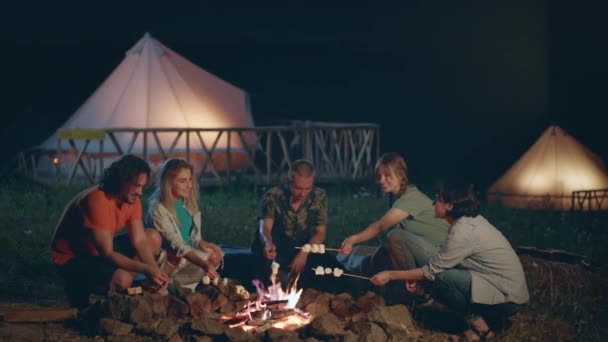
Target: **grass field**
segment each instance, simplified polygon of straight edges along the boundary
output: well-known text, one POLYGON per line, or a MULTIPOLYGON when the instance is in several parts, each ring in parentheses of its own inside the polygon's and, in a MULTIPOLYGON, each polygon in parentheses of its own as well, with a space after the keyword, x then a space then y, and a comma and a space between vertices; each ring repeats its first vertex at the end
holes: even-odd
MULTIPOLYGON (((51 187, 23 181, 10 181, 0 185, 0 250, 2 254, 0 261, 0 289, 0 302, 15 302, 52 303, 64 299, 62 284, 50 263, 49 245, 54 226, 65 204, 84 187, 51 187)), ((495 207, 483 207, 482 213, 504 233, 514 247, 525 245, 563 249, 585 255, 600 265, 597 279, 605 279, 608 250, 604 245, 608 239, 608 213, 583 213, 516 210, 495 207)), ((564 272, 566 279, 552 279, 549 286, 542 274, 528 275, 530 283, 538 288, 531 288, 532 297, 529 307, 534 317, 549 317, 557 322, 567 320, 574 334, 585 334, 591 340, 598 340, 607 332, 606 311, 607 292, 601 284, 589 284, 589 279, 572 279, 572 271, 564 272)), ((203 215, 203 233, 205 238, 216 243, 249 247, 255 226, 259 197, 265 188, 243 187, 239 189, 203 189, 201 199, 203 215)), ((333 186, 328 188, 330 212, 328 240, 325 244, 329 247, 337 247, 344 237, 363 228, 386 211, 386 199, 378 193, 374 184, 353 186, 333 186)), ((552 277, 557 276, 553 270, 545 271, 552 277)), ((556 329, 552 325, 546 329, 556 329)))

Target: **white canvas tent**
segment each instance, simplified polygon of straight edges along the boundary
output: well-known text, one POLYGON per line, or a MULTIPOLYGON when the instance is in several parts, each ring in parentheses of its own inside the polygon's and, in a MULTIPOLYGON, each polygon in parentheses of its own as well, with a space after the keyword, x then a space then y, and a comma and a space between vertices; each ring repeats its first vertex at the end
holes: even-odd
MULTIPOLYGON (((501 177, 491 186, 488 192, 488 199, 490 203, 499 203, 507 207, 526 208, 543 208, 561 210, 572 209, 572 195, 573 191, 608 189, 608 172, 600 158, 558 126, 550 126, 517 162, 501 177)), ((608 209, 608 198, 599 203, 600 199, 589 199, 600 205, 598 209, 608 209)))
MULTIPOLYGON (((38 147, 52 153, 58 150, 58 132, 77 128, 106 130, 119 128, 142 129, 227 128, 252 128, 254 125, 250 111, 247 93, 200 68, 164 45, 146 33, 126 54, 123 60, 110 75, 74 114, 50 137, 38 147)), ((174 154, 186 152, 187 144, 193 157, 199 152, 199 160, 204 157, 201 142, 197 136, 189 137, 188 141, 183 135, 178 138, 178 130, 158 132, 155 137, 149 136, 145 140, 142 133, 133 141, 134 134, 130 132, 115 133, 115 137, 123 152, 130 146, 130 152, 140 154, 145 150, 149 160, 159 160, 159 143, 163 151, 171 150, 174 154)), ((243 135, 243 139, 234 133, 230 139, 231 151, 242 151, 244 140, 247 146, 255 146, 255 135, 250 132, 243 135)), ((113 143, 105 139, 102 157, 115 159, 118 151, 113 143)), ((215 142, 218 132, 202 132, 200 135, 208 149, 215 142)), ((225 151, 228 144, 227 134, 223 134, 217 142, 214 152, 225 151)), ((92 140, 87 149, 90 157, 100 150, 98 141, 92 140)), ((213 160, 220 159, 222 153, 214 153, 213 160)), ((84 140, 76 141, 79 149, 83 146, 84 140)), ((44 168, 44 162, 38 162, 39 168, 44 168)), ((61 162, 65 164, 68 158, 63 156, 61 162)), ((64 141, 63 148, 68 149, 68 144, 64 141)), ((238 167, 236 160, 231 166, 238 167)))

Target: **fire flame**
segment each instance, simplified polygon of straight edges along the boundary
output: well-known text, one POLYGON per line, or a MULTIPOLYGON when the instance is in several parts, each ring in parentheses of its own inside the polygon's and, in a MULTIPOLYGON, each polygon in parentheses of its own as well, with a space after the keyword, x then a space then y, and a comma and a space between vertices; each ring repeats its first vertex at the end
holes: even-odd
MULTIPOLYGON (((272 327, 291 330, 309 323, 311 319, 310 315, 296 308, 298 302, 304 289, 298 289, 297 284, 299 276, 289 285, 284 292, 280 282, 277 282, 275 276, 271 277, 272 285, 266 289, 260 280, 254 280, 253 283, 257 288, 258 297, 251 309, 247 313, 251 320, 251 310, 262 311, 261 320, 269 320, 266 328, 272 327), (276 320, 271 320, 272 311, 267 308, 267 303, 272 302, 286 301, 283 309, 293 309, 294 313, 276 320)), ((239 324, 246 332, 257 328, 256 327, 244 324, 239 324)))

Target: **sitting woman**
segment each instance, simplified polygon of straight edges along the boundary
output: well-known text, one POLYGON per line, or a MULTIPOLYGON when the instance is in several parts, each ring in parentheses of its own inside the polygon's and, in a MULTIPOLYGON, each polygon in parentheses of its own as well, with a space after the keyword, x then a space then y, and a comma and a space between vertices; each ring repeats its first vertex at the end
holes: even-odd
POLYGON ((518 257, 506 238, 479 213, 478 203, 469 184, 461 183, 446 183, 435 199, 434 205, 437 217, 445 218, 450 225, 448 239, 437 254, 423 267, 405 271, 387 271, 374 275, 371 280, 375 285, 383 285, 392 280, 405 280, 407 290, 415 291, 414 281, 425 279, 434 281, 433 298, 467 319, 470 326, 464 333, 467 340, 472 341, 487 339, 495 335, 492 329, 499 328, 504 319, 518 311, 520 305, 525 303, 530 299, 523 269, 518 257))
POLYGON ((193 167, 183 159, 168 159, 162 166, 157 187, 150 199, 148 218, 150 224, 161 233, 167 257, 164 266, 174 271, 172 281, 177 287, 200 281, 205 274, 212 279, 218 277, 216 270, 222 262, 223 253, 218 245, 202 240, 201 231, 201 213, 198 205, 199 191, 198 184, 194 176, 193 167))
POLYGON ((409 184, 405 159, 397 153, 388 153, 381 156, 376 165, 376 177, 382 191, 390 195, 392 204, 388 212, 382 217, 357 234, 348 237, 343 241, 340 252, 347 255, 351 253, 354 245, 371 239, 390 229, 385 244, 375 251, 368 263, 364 262, 362 266, 362 273, 371 275, 386 269, 405 270, 416 268, 426 264, 447 238, 448 223, 435 217, 431 199, 420 191, 413 185, 409 184))

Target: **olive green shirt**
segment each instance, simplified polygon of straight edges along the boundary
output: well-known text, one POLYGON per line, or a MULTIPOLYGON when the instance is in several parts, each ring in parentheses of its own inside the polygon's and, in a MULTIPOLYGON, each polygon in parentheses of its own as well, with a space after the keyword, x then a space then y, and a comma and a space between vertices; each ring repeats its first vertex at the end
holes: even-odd
POLYGON ((449 225, 446 220, 437 218, 434 211, 432 200, 414 186, 408 186, 407 191, 393 203, 392 207, 407 213, 409 216, 404 220, 400 222, 398 226, 405 230, 422 238, 439 248, 447 239, 449 225))
POLYGON ((297 245, 308 243, 309 239, 315 234, 317 226, 326 225, 328 221, 328 204, 326 191, 314 186, 297 211, 293 209, 290 203, 290 191, 287 185, 272 187, 263 196, 260 209, 260 218, 272 218, 274 222, 271 235, 276 246, 285 243, 297 245))

